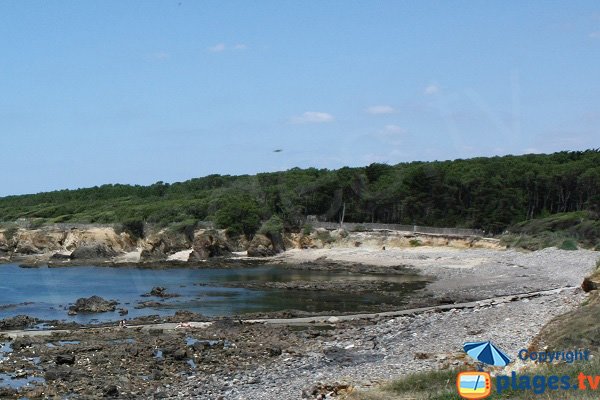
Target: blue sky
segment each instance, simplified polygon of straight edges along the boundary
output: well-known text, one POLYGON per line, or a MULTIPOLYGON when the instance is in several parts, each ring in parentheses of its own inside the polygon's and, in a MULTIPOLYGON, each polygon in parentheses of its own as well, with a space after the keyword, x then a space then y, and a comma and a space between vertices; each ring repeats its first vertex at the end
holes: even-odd
POLYGON ((241 174, 310 166, 328 168, 420 160, 440 160, 481 156, 587 149, 600 146, 600 3, 594 1, 171 1, 0 1, 0 136, 2 144, 0 196, 113 183, 147 184, 158 181, 175 182, 212 173, 241 174))

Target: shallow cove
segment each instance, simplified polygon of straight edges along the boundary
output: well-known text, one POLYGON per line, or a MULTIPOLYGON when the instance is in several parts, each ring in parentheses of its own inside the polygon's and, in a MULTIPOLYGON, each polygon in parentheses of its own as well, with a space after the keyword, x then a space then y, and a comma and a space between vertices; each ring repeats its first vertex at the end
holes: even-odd
POLYGON ((188 310, 208 316, 228 316, 254 312, 272 312, 292 309, 311 312, 334 311, 342 313, 370 311, 376 310, 378 305, 384 303, 401 307, 407 294, 424 286, 424 278, 408 273, 389 275, 302 270, 268 266, 224 269, 220 268, 195 268, 146 269, 131 267, 97 267, 93 266, 25 269, 13 264, 0 266, 0 319, 23 314, 45 320, 61 320, 82 323, 102 322, 151 315, 172 316, 176 310, 188 310), (68 307, 79 298, 95 295, 120 302, 117 308, 124 307, 129 311, 126 317, 119 316, 118 311, 92 314, 67 315, 68 307), (338 282, 348 288, 342 291, 322 290, 300 290, 261 288, 250 289, 243 286, 265 282, 300 282, 338 282), (366 281, 385 281, 388 285, 387 293, 371 292, 356 293, 352 291, 352 284, 366 281), (178 294, 178 297, 163 299, 156 297, 141 297, 155 286, 165 287, 167 293, 178 294), (160 303, 150 307, 135 309, 143 300, 160 303))

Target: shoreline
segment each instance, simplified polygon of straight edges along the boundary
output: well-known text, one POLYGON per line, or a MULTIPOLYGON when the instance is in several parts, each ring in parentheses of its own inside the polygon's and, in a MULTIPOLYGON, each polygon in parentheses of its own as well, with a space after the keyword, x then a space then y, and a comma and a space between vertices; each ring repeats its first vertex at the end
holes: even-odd
POLYGON ((206 325, 187 328, 175 328, 171 325, 121 328, 108 327, 43 334, 48 336, 15 339, 16 347, 8 356, 19 369, 30 371, 31 376, 46 377, 46 385, 23 390, 13 397, 40 398, 40 393, 70 394, 73 399, 101 397, 114 386, 122 398, 276 399, 289 400, 303 398, 303 393, 323 393, 324 388, 344 385, 364 389, 410 372, 460 366, 470 362, 462 352, 462 342, 491 340, 510 354, 529 346, 542 327, 555 316, 574 310, 587 296, 579 287, 584 277, 594 270, 599 253, 585 250, 567 251, 553 249, 524 253, 511 250, 457 249, 424 246, 412 249, 394 249, 382 250, 359 248, 290 251, 268 259, 272 265, 296 264, 315 269, 341 269, 353 264, 357 271, 390 271, 408 266, 424 274, 437 277, 423 291, 424 298, 434 301, 451 300, 462 304, 441 304, 434 308, 348 316, 330 315, 296 319, 248 321, 244 323, 232 318, 217 319, 206 325), (74 355, 73 365, 57 365, 60 354, 74 355), (118 377, 124 359, 128 367, 127 382, 118 377), (41 359, 36 369, 31 369, 32 351, 41 359), (189 337, 201 340, 202 346, 188 345, 189 337), (46 343, 79 342, 51 348, 46 343), (159 360, 155 355, 156 348, 161 349, 163 356, 159 360), (77 373, 78 370, 90 371, 91 375, 77 373), (21 339, 29 346, 19 348, 21 339), (102 379, 103 387, 92 384, 102 379))

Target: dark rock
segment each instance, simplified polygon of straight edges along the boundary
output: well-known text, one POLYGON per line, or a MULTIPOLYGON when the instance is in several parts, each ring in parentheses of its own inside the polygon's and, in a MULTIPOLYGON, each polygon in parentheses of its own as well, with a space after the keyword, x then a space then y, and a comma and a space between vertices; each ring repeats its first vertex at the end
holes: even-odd
POLYGON ((115 311, 117 303, 116 301, 110 301, 106 300, 101 297, 97 296, 92 296, 88 298, 79 298, 73 306, 69 307, 69 311, 80 312, 94 313, 105 312, 110 312, 115 311))
POLYGON ((142 296, 146 297, 155 296, 153 297, 168 298, 177 297, 181 296, 179 294, 171 293, 167 293, 166 288, 162 287, 153 287, 151 291, 150 292, 143 295, 142 296))
POLYGON ((596 290, 600 287, 600 279, 596 276, 594 279, 590 277, 586 277, 583 282, 581 286, 584 292, 588 292, 596 290))
POLYGON ((104 390, 104 397, 119 397, 119 391, 117 386, 115 385, 108 385, 104 390))
POLYGON ((65 365, 63 365, 58 367, 50 369, 45 372, 44 377, 46 381, 63 380, 67 380, 71 375, 72 371, 71 368, 65 365))
POLYGON ((0 320, 0 330, 24 329, 29 328, 35 325, 39 321, 35 318, 33 318, 26 315, 18 315, 18 316, 7 318, 0 320))
POLYGON ((282 349, 278 347, 272 347, 267 349, 270 357, 274 357, 279 356, 282 354, 282 349))
POLYGON ((60 253, 54 253, 50 258, 50 260, 62 261, 66 261, 70 259, 72 257, 68 254, 60 253))
POLYGON ((187 357, 187 353, 186 350, 182 349, 178 349, 173 352, 173 357, 174 359, 179 361, 183 360, 187 357))
POLYGON ((71 254, 70 257, 73 260, 90 260, 108 259, 114 257, 119 254, 115 250, 103 244, 98 244, 94 245, 87 245, 76 248, 71 254))
POLYGON ((141 302, 136 306, 135 307, 136 309, 149 308, 154 308, 161 307, 162 305, 162 303, 154 301, 143 301, 145 302, 141 302))
POLYGON ((59 365, 73 365, 75 362, 75 356, 70 354, 60 354, 56 356, 56 364, 59 365))

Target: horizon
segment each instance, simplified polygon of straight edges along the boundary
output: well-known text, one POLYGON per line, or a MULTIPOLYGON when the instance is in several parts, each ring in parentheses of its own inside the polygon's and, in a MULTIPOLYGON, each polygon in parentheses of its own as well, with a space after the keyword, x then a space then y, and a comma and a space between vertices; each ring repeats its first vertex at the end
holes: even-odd
POLYGON ((196 3, 176 0, 143 2, 53 3, 3 2, 0 6, 0 37, 4 38, 3 57, 0 61, 0 124, 4 152, 0 165, 6 176, 0 197, 98 186, 112 182, 131 185, 148 185, 159 181, 175 183, 207 175, 248 175, 299 168, 361 167, 376 162, 393 165, 397 163, 575 151, 598 148, 600 87, 595 71, 600 70, 600 6, 593 0, 547 4, 516 3, 414 2, 349 3, 340 1, 298 4, 267 1, 251 5, 242 1, 196 3))

